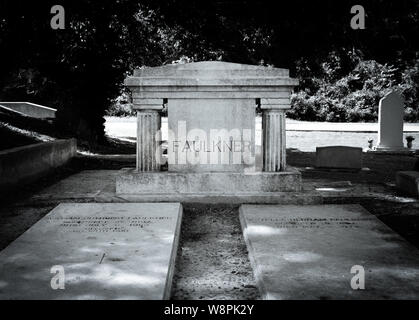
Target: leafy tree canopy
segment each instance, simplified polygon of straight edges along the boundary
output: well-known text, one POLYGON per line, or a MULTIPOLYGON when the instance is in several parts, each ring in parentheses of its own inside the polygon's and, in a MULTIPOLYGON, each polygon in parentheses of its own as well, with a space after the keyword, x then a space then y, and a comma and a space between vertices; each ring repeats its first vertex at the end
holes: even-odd
MULTIPOLYGON (((362 53, 364 59, 397 66, 402 70, 413 60, 418 58, 419 18, 419 2, 415 0, 394 1, 382 0, 357 1, 347 0, 288 1, 232 0, 201 1, 195 0, 79 0, 41 1, 1 0, 0 5, 0 100, 27 100, 58 108, 59 127, 66 129, 68 133, 89 140, 94 144, 103 138, 103 114, 121 92, 123 80, 134 68, 146 65, 153 66, 169 63, 182 57, 188 57, 196 61, 220 59, 239 63, 268 64, 280 67, 290 68, 292 73, 302 79, 319 76, 328 67, 334 71, 326 73, 335 80, 352 71, 355 65, 348 52, 362 53), (366 30, 352 30, 350 26, 351 15, 350 8, 357 3, 363 5, 366 12, 366 30), (52 30, 50 26, 51 6, 59 4, 65 8, 66 28, 62 30, 52 30), (336 69, 331 58, 328 66, 322 64, 330 52, 334 52, 339 61, 336 69)), ((312 81, 303 81, 303 85, 312 86, 312 81)))

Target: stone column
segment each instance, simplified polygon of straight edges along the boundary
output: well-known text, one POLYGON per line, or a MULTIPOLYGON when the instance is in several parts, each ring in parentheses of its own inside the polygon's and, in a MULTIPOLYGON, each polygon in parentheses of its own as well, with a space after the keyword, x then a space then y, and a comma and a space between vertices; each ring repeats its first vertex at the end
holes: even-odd
POLYGON ((144 99, 139 101, 134 101, 134 109, 137 110, 137 143, 136 166, 137 171, 160 171, 161 159, 161 120, 160 112, 163 108, 163 99, 144 99))
POLYGON ((263 141, 263 171, 268 172, 286 171, 286 139, 285 116, 285 109, 287 109, 286 105, 278 104, 278 101, 271 101, 276 99, 261 99, 262 119, 263 141))

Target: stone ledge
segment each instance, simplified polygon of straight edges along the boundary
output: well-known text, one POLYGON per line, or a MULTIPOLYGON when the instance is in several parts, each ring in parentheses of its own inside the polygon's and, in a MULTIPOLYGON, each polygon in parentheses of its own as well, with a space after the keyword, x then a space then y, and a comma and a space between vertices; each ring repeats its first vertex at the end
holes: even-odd
POLYGON ((379 149, 367 150, 366 152, 373 154, 380 155, 396 155, 413 156, 418 154, 419 152, 419 150, 415 149, 410 149, 404 148, 406 149, 397 149, 399 150, 393 149, 379 149))
POLYGON ((56 113, 57 109, 51 108, 41 105, 28 102, 0 102, 0 109, 5 109, 14 113, 20 114, 24 116, 41 119, 52 119, 56 117, 56 113))
POLYGON ((139 172, 134 169, 122 169, 121 174, 116 177, 116 195, 140 195, 144 194, 163 195, 171 195, 176 194, 189 195, 204 195, 208 196, 235 195, 245 194, 246 195, 265 193, 292 192, 300 192, 302 183, 301 173, 295 169, 289 168, 284 172, 268 172, 246 173, 224 172, 205 172, 197 173, 175 172, 139 172))
POLYGON ((66 140, 58 140, 47 142, 33 144, 0 151, 0 190, 5 190, 16 189, 20 187, 24 184, 32 182, 47 174, 52 170, 63 165, 77 154, 77 141, 74 139, 68 139, 66 140))
POLYGON ((131 202, 139 203, 144 202, 171 202, 213 204, 227 204, 231 205, 246 204, 285 204, 302 205, 323 204, 323 197, 318 192, 282 192, 260 193, 252 193, 228 194, 220 194, 216 195, 208 194, 142 194, 135 195, 131 194, 121 194, 116 197, 104 196, 100 195, 93 200, 96 202, 118 202, 122 203, 131 202))
POLYGON ((404 194, 417 198, 419 198, 419 172, 415 171, 400 171, 396 173, 396 181, 397 189, 403 193, 404 194))

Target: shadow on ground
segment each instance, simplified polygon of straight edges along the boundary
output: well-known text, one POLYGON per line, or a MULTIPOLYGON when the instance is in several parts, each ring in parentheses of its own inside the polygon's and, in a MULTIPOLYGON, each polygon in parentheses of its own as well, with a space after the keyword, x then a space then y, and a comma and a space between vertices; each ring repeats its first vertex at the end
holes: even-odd
MULTIPOLYGON (((183 222, 177 264, 172 291, 172 299, 256 299, 260 298, 254 279, 240 225, 238 214, 238 206, 199 204, 185 204, 183 222)), ((370 171, 349 172, 310 170, 305 169, 315 164, 315 154, 288 149, 288 164, 301 170, 305 187, 334 185, 351 186, 336 194, 325 197, 325 203, 359 203, 398 233, 419 248, 419 203, 416 199, 398 198, 394 187, 395 173, 400 170, 412 170, 416 161, 416 157, 390 155, 364 154, 364 167, 368 167, 370 171)), ((34 201, 31 197, 47 188, 53 186, 57 183, 84 170, 106 170, 102 173, 116 176, 118 169, 135 166, 135 158, 123 157, 78 156, 67 165, 57 170, 42 179, 21 188, 2 193, 0 201, 0 249, 4 248, 60 203, 55 199, 40 202, 34 201)), ((83 193, 83 181, 76 181, 80 188, 77 192, 83 193)), ((111 184, 113 180, 107 177, 106 181, 111 184)), ((95 189, 96 185, 88 187, 95 189)))

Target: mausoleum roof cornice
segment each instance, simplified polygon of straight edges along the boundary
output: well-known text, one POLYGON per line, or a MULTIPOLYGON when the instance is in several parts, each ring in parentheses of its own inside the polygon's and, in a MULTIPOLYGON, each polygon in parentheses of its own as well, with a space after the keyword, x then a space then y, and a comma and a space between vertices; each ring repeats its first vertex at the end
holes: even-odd
POLYGON ((289 77, 289 71, 286 69, 261 66, 257 66, 217 61, 207 61, 182 64, 167 65, 159 67, 148 67, 135 70, 133 76, 129 77, 125 80, 125 85, 129 87, 189 87, 206 86, 221 87, 225 86, 236 87, 245 87, 276 86, 286 86, 293 87, 298 85, 298 80, 289 77))
POLYGON ((280 106, 289 106, 289 97, 293 88, 298 85, 298 80, 289 77, 289 73, 287 69, 260 66, 256 66, 216 61, 206 61, 193 63, 169 65, 158 67, 149 67, 135 70, 134 75, 125 79, 125 85, 131 90, 134 104, 143 105, 145 99, 157 99, 161 98, 174 99, 249 99, 260 98, 281 100, 280 106))
POLYGON ((217 87, 223 87, 227 86, 236 87, 249 87, 256 86, 254 87, 269 86, 288 86, 293 87, 298 85, 298 80, 291 78, 273 78, 275 77, 267 78, 268 77, 260 78, 247 78, 243 77, 229 78, 196 78, 176 77, 170 78, 166 77, 162 78, 150 77, 128 77, 125 81, 125 85, 129 87, 142 86, 165 87, 169 86, 182 87, 210 86, 217 87))

